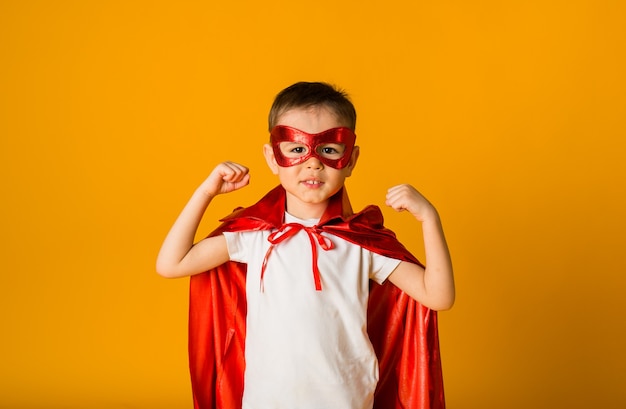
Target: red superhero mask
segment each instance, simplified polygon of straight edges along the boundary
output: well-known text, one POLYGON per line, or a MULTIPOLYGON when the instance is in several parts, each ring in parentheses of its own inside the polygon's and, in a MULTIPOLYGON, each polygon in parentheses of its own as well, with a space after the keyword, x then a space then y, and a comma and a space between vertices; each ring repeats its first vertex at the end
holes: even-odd
POLYGON ((340 127, 329 129, 317 134, 310 134, 292 127, 277 125, 271 131, 271 142, 275 157, 279 166, 284 167, 288 167, 296 165, 306 161, 311 157, 315 157, 321 161, 324 165, 337 169, 341 169, 345 167, 349 164, 356 137, 354 133, 351 129, 344 127, 340 127), (296 146, 294 150, 284 154, 280 146, 283 141, 305 146, 296 146), (333 145, 341 145, 343 152, 339 152, 333 148, 333 145))

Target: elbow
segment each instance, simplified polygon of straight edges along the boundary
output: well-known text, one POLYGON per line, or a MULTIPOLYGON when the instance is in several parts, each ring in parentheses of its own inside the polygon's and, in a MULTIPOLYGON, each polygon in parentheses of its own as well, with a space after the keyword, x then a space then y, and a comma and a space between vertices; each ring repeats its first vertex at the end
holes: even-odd
POLYGON ((159 269, 157 269, 156 272, 160 277, 165 278, 173 278, 173 274, 172 276, 169 272, 159 269))
POLYGON ((174 276, 165 272, 163 272, 159 270, 156 271, 159 276, 163 278, 168 278, 166 279, 174 278, 174 276))
POLYGON ((454 306, 455 300, 455 294, 451 294, 444 297, 439 297, 435 300, 431 300, 427 305, 424 305, 434 311, 445 311, 449 310, 454 306))
POLYGON ((179 277, 175 269, 169 266, 164 265, 161 263, 157 262, 156 267, 156 273, 161 277, 170 279, 179 277))
POLYGON ((446 311, 451 309, 454 305, 456 296, 456 292, 454 283, 452 282, 451 284, 441 289, 437 292, 431 295, 434 296, 430 299, 431 303, 428 307, 433 310, 438 311, 446 311))
POLYGON ((454 300, 451 300, 451 301, 435 303, 432 306, 428 307, 432 310, 437 311, 445 311, 449 310, 453 307, 454 303, 454 300))

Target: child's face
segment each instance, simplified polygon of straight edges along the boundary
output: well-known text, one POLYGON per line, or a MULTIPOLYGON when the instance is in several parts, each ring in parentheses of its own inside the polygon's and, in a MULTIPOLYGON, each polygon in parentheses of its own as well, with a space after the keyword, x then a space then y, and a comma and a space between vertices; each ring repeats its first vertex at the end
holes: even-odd
MULTIPOLYGON (((318 151, 312 155, 307 151, 312 149, 311 144, 302 143, 297 136, 291 141, 285 140, 279 144, 281 158, 277 158, 271 145, 264 145, 264 152, 267 162, 274 174, 278 175, 281 183, 287 192, 287 211, 297 217, 306 218, 316 218, 321 217, 330 197, 339 191, 344 184, 345 178, 351 175, 357 160, 359 151, 358 147, 346 146, 353 142, 349 136, 341 135, 337 137, 325 137, 320 145, 312 147, 318 151), (284 165, 288 163, 291 166, 279 166, 279 161, 284 165), (303 162, 298 158, 304 158, 303 162)), ((322 106, 292 109, 279 116, 276 122, 276 126, 285 126, 311 134, 318 134, 333 128, 337 128, 345 126, 332 111, 322 106)))

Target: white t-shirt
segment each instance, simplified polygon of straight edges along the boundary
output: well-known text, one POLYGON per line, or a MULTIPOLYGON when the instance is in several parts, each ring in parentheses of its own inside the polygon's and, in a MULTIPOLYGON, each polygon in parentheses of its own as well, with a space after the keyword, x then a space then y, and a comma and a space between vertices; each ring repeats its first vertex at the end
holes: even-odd
MULTIPOLYGON (((247 327, 245 351, 246 366, 244 380, 243 409, 370 409, 373 404, 373 396, 378 378, 378 363, 367 333, 367 305, 370 278, 381 284, 401 261, 381 256, 331 234, 322 233, 335 247, 326 251, 316 243, 322 290, 316 291, 313 271, 312 244, 306 231, 300 230, 297 234, 276 245, 268 258, 261 289, 261 272, 263 261, 270 246, 268 236, 274 231, 259 231, 224 233, 231 260, 247 264, 246 292, 247 296, 247 327)), ((296 223, 313 227, 319 220, 300 220, 286 213, 284 223, 296 223)))

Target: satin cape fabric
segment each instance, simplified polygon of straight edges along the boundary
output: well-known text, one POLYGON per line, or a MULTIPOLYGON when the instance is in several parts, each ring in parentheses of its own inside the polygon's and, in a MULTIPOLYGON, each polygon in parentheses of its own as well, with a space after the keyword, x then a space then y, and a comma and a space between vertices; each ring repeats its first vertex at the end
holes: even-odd
MULTIPOLYGON (((379 362, 380 379, 375 392, 374 409, 445 409, 436 312, 422 306, 388 281, 380 285, 371 281, 368 309, 368 332, 379 362)), ((190 278, 189 350, 191 382, 195 409, 241 409, 243 388, 244 352, 246 329, 246 264, 228 262, 212 270, 190 278)), ((342 189, 330 199, 329 206, 317 225, 320 230, 330 233, 382 255, 414 263, 420 264, 396 238, 393 232, 383 227, 383 218, 379 207, 369 206, 359 213, 353 214, 346 192, 342 189)), ((210 235, 216 235, 226 231, 263 230, 282 227, 285 208, 285 190, 279 185, 251 207, 238 209, 222 220, 223 224, 210 235)))

